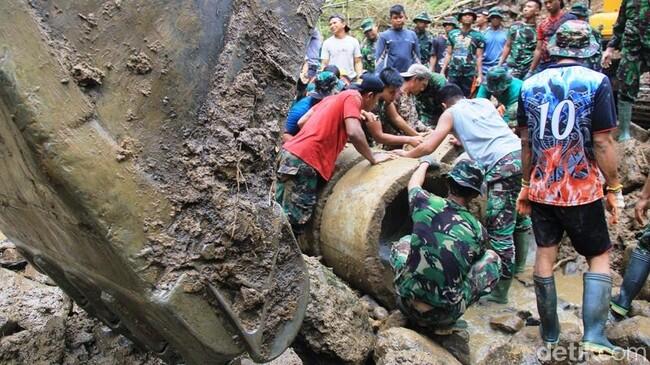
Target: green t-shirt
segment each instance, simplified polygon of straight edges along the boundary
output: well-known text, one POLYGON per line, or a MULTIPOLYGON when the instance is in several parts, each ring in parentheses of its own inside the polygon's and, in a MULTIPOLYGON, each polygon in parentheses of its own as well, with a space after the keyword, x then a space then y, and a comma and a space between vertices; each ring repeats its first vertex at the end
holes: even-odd
POLYGON ((448 33, 447 45, 452 47, 452 52, 450 61, 448 67, 448 76, 452 77, 467 76, 476 76, 477 49, 485 49, 485 39, 482 33, 473 29, 466 33, 459 29, 454 29, 448 33))
MULTIPOLYGON (((510 125, 514 123, 516 127, 516 111, 523 81, 517 78, 513 78, 509 87, 505 92, 498 96, 495 96, 499 103, 504 105, 506 109, 506 112, 502 118, 510 125), (515 114, 511 115, 513 110, 515 114)), ((482 83, 477 93, 476 98, 483 98, 490 99, 493 95, 487 89, 486 85, 482 83)))

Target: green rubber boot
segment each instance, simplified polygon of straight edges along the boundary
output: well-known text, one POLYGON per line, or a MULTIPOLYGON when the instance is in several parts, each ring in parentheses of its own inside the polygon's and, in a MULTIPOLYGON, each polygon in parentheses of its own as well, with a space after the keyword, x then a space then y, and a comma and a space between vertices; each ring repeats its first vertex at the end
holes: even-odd
POLYGON ((621 142, 631 139, 630 128, 632 113, 632 102, 626 101, 619 99, 618 104, 618 118, 619 122, 618 129, 619 133, 618 137, 618 141, 621 142))
POLYGON ((544 343, 547 347, 551 347, 559 342, 560 326, 557 311, 557 297, 555 284, 553 276, 547 277, 541 277, 534 275, 535 290, 537 306, 541 324, 540 329, 541 336, 544 343))
POLYGON ((605 326, 608 316, 611 293, 612 281, 611 276, 606 274, 588 272, 583 275, 584 286, 582 315, 584 328, 584 334, 581 344, 584 351, 599 353, 614 354, 621 350, 609 341, 605 335, 605 326))
POLYGON ((491 293, 485 296, 485 300, 501 304, 508 304, 508 294, 512 281, 511 277, 510 279, 501 278, 494 288, 491 293))
POLYGON ((532 229, 528 229, 521 232, 515 232, 514 236, 515 254, 515 258, 514 273, 517 274, 524 272, 526 266, 527 258, 529 250, 530 243, 534 240, 533 236, 532 229))
POLYGON ((620 293, 610 304, 612 311, 620 316, 626 316, 630 308, 632 301, 643 287, 650 271, 650 252, 641 248, 636 248, 632 253, 626 269, 624 278, 620 293))

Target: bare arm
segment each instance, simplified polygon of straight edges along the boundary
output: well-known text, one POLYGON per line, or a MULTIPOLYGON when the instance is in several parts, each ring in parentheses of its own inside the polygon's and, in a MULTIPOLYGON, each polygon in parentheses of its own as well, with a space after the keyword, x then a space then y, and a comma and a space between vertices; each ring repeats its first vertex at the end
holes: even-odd
POLYGON ((374 165, 392 158, 389 154, 380 154, 374 155, 368 144, 359 119, 353 118, 346 118, 344 122, 346 130, 349 140, 360 154, 369 161, 371 165, 374 165))
POLYGON ((445 111, 440 117, 437 125, 434 131, 429 134, 422 143, 412 150, 402 153, 402 156, 407 157, 415 158, 427 155, 433 153, 438 147, 449 133, 451 133, 453 129, 453 117, 450 111, 445 111))
POLYGON ((477 80, 479 84, 482 82, 482 62, 484 51, 482 48, 478 48, 476 54, 477 60, 476 64, 477 68, 477 80))
POLYGON ((645 224, 645 219, 647 212, 650 207, 650 174, 646 181, 640 197, 635 207, 635 218, 639 224, 645 224))
POLYGON ((446 70, 451 58, 452 50, 452 48, 450 44, 448 47, 447 45, 446 53, 441 70, 441 74, 445 75, 446 74, 446 70))
POLYGON ((409 190, 416 187, 421 187, 424 182, 426 176, 426 172, 429 166, 429 164, 425 162, 426 163, 421 163, 414 172, 410 179, 408 183, 408 190, 409 190))
POLYGON ((529 188, 532 165, 532 155, 530 145, 529 135, 527 127, 520 127, 518 130, 522 148, 521 154, 522 166, 522 187, 516 202, 516 208, 518 213, 524 215, 530 215, 532 208, 529 199, 529 188))
POLYGON ((389 120, 394 127, 401 131, 410 136, 414 136, 418 135, 417 131, 410 126, 401 116, 398 112, 396 107, 394 103, 389 103, 391 104, 386 105, 386 110, 389 120))
POLYGON ((504 47, 498 64, 499 66, 505 63, 511 51, 512 39, 510 38, 509 37, 504 47))
POLYGON ((536 48, 534 52, 534 56, 529 71, 532 74, 535 70, 539 64, 541 59, 543 41, 538 39, 536 48))
POLYGON ((313 113, 314 108, 311 108, 299 119, 297 124, 299 129, 302 129, 305 123, 306 123, 313 113))
POLYGON ((386 133, 384 133, 380 122, 374 115, 369 115, 366 124, 368 131, 374 140, 378 143, 386 145, 400 145, 409 144, 415 146, 422 142, 422 136, 398 136, 386 133))
POLYGON ((430 63, 430 69, 433 73, 435 70, 435 66, 437 62, 437 54, 436 56, 435 54, 430 57, 429 65, 430 63))
POLYGON ((357 77, 360 77, 363 72, 363 67, 362 58, 360 57, 355 57, 354 62, 354 66, 357 77))
MULTIPOLYGON (((604 177, 608 187, 615 188, 620 186, 620 181, 617 174, 618 160, 615 142, 610 132, 603 132, 593 134, 594 146, 594 152, 598 166, 604 177)), ((622 205, 622 191, 613 192, 608 189, 605 200, 606 204, 606 208, 611 214, 611 223, 614 224, 618 223, 618 218, 619 214, 617 201, 620 197, 622 205)))

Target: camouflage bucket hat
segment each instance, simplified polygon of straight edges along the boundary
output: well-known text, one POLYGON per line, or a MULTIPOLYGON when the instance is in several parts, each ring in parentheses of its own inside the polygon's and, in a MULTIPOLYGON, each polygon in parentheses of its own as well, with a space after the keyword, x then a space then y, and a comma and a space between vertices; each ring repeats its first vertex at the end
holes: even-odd
POLYGON ((447 25, 451 25, 457 28, 459 28, 458 20, 454 17, 453 16, 449 16, 445 18, 444 19, 442 23, 443 26, 447 25))
POLYGON ((463 9, 458 13, 457 19, 460 21, 461 17, 465 15, 472 15, 475 22, 477 17, 477 16, 476 12, 473 9, 467 8, 463 9))
POLYGON ((496 8, 491 8, 488 13, 488 19, 490 19, 494 17, 497 17, 503 19, 503 15, 501 11, 501 9, 494 7, 496 8))
POLYGON ((373 29, 374 27, 374 20, 371 18, 367 18, 363 20, 360 26, 361 30, 362 28, 363 33, 365 33, 373 29))
POLYGON ((512 79, 511 75, 505 67, 499 66, 494 66, 489 69, 486 75, 486 87, 490 93, 501 93, 508 89, 511 83, 512 79))
POLYGON ((431 23, 432 21, 429 16, 426 12, 423 12, 417 15, 413 18, 413 22, 420 21, 424 22, 431 23))
POLYGON ((462 186, 470 188, 476 191, 480 194, 483 181, 483 174, 481 169, 474 161, 468 160, 461 160, 456 164, 448 175, 451 178, 457 183, 462 186))
POLYGON ((339 80, 333 72, 327 71, 321 71, 317 76, 314 82, 315 87, 313 92, 309 95, 317 99, 322 99, 332 94, 337 88, 339 80))
POLYGON ((600 47, 589 24, 584 21, 578 20, 569 20, 561 25, 554 36, 550 40, 547 47, 548 51, 551 56, 567 58, 588 58, 594 55, 600 47))
POLYGON ((581 17, 588 17, 590 12, 588 7, 585 3, 579 2, 575 3, 571 7, 570 13, 581 17))

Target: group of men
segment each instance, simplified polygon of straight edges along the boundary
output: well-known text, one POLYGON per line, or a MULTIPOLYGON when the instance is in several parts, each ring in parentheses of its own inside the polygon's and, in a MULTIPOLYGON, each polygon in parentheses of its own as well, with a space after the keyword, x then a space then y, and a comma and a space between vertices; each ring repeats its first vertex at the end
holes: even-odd
MULTIPOLYGON (((406 14, 399 4, 390 8, 391 29, 379 34, 373 23, 365 22, 366 43, 361 47, 350 38, 344 42, 353 46, 354 59, 345 66, 338 61, 337 46, 326 41, 321 52, 326 69, 317 74, 311 98, 293 118, 297 128, 287 135, 280 155, 275 200, 282 205, 295 234, 300 236, 313 211, 319 187, 331 178, 337 157, 348 141, 372 165, 399 157, 419 158, 420 164, 408 183, 408 196, 413 232, 393 244, 390 261, 394 271, 398 306, 415 324, 446 333, 467 326, 460 318, 468 306, 484 296, 497 303, 506 303, 513 276, 524 269, 529 243, 537 242, 534 278, 542 341, 550 347, 558 342, 560 333, 553 268, 562 236, 566 233, 577 252, 587 257, 590 271, 584 274, 583 316, 584 330, 582 345, 586 351, 612 353, 617 351, 604 334, 609 311, 624 317, 650 270, 650 224, 630 260, 620 295, 610 302, 612 283, 609 264, 610 242, 605 210, 609 211, 614 225, 623 206, 622 186, 617 174, 617 158, 613 133, 618 125, 611 81, 592 64, 602 48, 587 22, 563 11, 563 0, 544 0, 549 17, 536 26, 536 18, 542 6, 539 0, 528 0, 523 6, 523 20, 504 30, 497 10, 479 14, 465 9, 458 16, 459 24, 447 18, 446 54, 437 74, 438 54, 422 34, 429 19, 424 13, 416 16, 416 32, 404 29, 406 14), (439 197, 422 188, 427 169, 440 166, 430 155, 452 134, 471 159, 459 161, 447 176, 448 197, 439 197), (485 226, 469 212, 469 203, 481 193, 488 195, 485 226), (424 112, 423 104, 440 109, 435 123, 425 125, 426 135, 417 132, 424 112), (369 141, 399 147, 388 152, 373 150, 369 141), (491 24, 484 30, 471 28, 480 15, 491 24), (470 99, 468 89, 478 80, 478 97, 470 99), (336 86, 345 73, 350 84, 342 91, 336 86), (502 44, 502 51, 486 46, 489 41, 502 44), (488 66, 485 83, 481 83, 484 65, 488 66), (496 108, 490 97, 496 98, 501 108, 496 108), (408 103, 420 95, 419 103, 408 103), (408 144, 412 149, 399 149, 408 144)), ((606 67, 613 48, 622 49, 623 60, 619 74, 625 88, 631 84, 650 64, 650 37, 645 29, 649 8, 638 9, 633 0, 623 0, 613 39, 602 57, 606 67)), ((346 39, 348 27, 341 15, 330 17, 330 27, 336 39, 346 39)), ((636 209, 636 217, 641 223, 650 205, 650 178, 636 209)), ((626 138, 626 127, 619 100, 619 136, 626 138)), ((626 90, 623 97, 633 99, 635 90, 626 90)))

